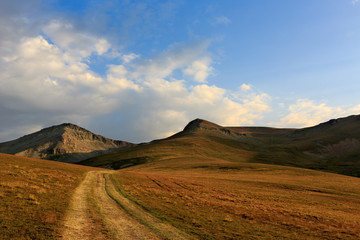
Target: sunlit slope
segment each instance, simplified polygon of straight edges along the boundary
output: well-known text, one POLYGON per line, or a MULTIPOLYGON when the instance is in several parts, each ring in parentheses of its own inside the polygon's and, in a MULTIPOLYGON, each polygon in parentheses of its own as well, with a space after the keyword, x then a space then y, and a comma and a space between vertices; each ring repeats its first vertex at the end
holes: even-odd
POLYGON ((256 163, 216 163, 218 164, 192 166, 162 167, 158 164, 154 165, 148 164, 142 167, 121 169, 116 176, 120 185, 127 197, 154 215, 171 223, 176 227, 200 239, 354 239, 360 239, 360 179, 353 177, 305 169, 256 163))
POLYGON ((67 209, 71 197, 74 190, 82 180, 86 172, 95 169, 89 167, 36 159, 22 157, 4 154, 0 154, 0 239, 55 239, 59 237, 60 230, 59 227, 67 209))
POLYGON ((185 134, 180 137, 175 137, 146 144, 139 145, 135 147, 92 158, 79 163, 81 164, 116 169, 142 164, 149 165, 176 166, 199 164, 209 164, 223 162, 245 162, 254 157, 256 152, 252 151, 250 145, 245 142, 239 142, 232 139, 225 139, 214 136, 208 136, 207 134, 195 133, 188 133, 190 134, 185 134))
POLYGON ((247 162, 254 158, 258 151, 258 147, 264 144, 262 138, 250 137, 245 134, 229 130, 229 129, 201 119, 196 119, 188 124, 182 131, 166 139, 158 140, 148 143, 139 145, 135 147, 107 154, 86 160, 80 163, 87 165, 117 169, 142 164, 161 165, 165 164, 174 166, 178 165, 205 164, 209 164, 223 162, 247 162))
POLYGON ((169 138, 155 141, 132 148, 118 151, 86 160, 82 164, 116 169, 141 164, 169 165, 202 164, 221 162, 255 162, 300 167, 321 170, 356 176, 360 176, 360 116, 352 116, 329 121, 310 128, 298 129, 283 129, 260 127, 223 127, 204 120, 198 119, 191 122, 180 132, 169 138))

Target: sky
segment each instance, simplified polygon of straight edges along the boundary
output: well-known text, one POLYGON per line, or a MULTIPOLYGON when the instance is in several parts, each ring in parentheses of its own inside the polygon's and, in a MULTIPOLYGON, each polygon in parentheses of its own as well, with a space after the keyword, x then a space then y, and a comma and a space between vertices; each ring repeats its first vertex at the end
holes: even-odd
POLYGON ((133 142, 144 142, 169 136, 183 129, 188 122, 196 118, 201 118, 226 126, 308 127, 332 119, 360 113, 360 0, 271 0, 267 1, 253 0, 196 0, 144 0, 140 1, 124 0, 30 0, 2 0, 0 4, 0 141, 8 141, 53 125, 69 122, 76 124, 105 137, 133 142))

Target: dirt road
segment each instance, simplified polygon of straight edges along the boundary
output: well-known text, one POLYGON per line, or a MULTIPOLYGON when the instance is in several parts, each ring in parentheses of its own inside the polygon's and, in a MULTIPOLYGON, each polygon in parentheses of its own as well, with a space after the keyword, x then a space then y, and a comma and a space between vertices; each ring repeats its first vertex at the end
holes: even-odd
POLYGON ((68 211, 65 220, 61 239, 67 240, 106 239, 193 239, 193 238, 169 224, 158 219, 124 196, 121 192, 119 185, 113 176, 111 171, 93 171, 88 173, 82 183, 79 185, 74 194, 68 211))

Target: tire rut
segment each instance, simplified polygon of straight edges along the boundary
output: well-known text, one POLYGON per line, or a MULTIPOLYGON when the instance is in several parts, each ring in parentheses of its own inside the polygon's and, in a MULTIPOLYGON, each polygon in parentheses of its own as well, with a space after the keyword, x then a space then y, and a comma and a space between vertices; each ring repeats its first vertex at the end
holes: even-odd
POLYGON ((112 178, 112 171, 93 171, 87 173, 85 178, 74 192, 70 205, 65 217, 61 235, 61 239, 65 240, 116 239, 143 239, 147 240, 160 239, 192 239, 191 237, 167 223, 163 222, 146 211, 122 195, 116 183, 112 178))
POLYGON ((61 239, 66 240, 79 240, 102 239, 106 239, 106 236, 99 231, 99 226, 93 223, 91 213, 89 210, 89 201, 88 197, 91 193, 92 177, 92 173, 88 172, 84 180, 80 184, 77 188, 74 193, 68 210, 66 214, 64 226, 61 237, 61 239))
POLYGON ((112 197, 116 199, 116 202, 124 208, 127 212, 127 213, 131 215, 139 221, 146 225, 162 236, 162 238, 167 239, 185 240, 186 239, 195 239, 186 233, 178 229, 166 222, 162 221, 143 209, 143 208, 126 197, 122 194, 117 182, 114 180, 113 176, 109 174, 104 175, 107 180, 107 188, 112 197))

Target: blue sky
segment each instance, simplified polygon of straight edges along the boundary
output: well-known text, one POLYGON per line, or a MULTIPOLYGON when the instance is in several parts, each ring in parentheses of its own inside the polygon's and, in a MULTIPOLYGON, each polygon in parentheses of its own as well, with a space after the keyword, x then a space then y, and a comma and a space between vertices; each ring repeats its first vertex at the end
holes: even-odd
POLYGON ((72 122, 107 137, 137 142, 146 141, 167 136, 180 130, 191 120, 199 117, 224 125, 256 125, 282 127, 302 127, 314 125, 330 119, 360 113, 360 1, 353 0, 285 1, 276 0, 212 1, 199 0, 147 1, 113 0, 98 1, 38 0, 31 1, 15 0, 0 2, 0 141, 10 140, 45 127, 66 122, 72 122))

